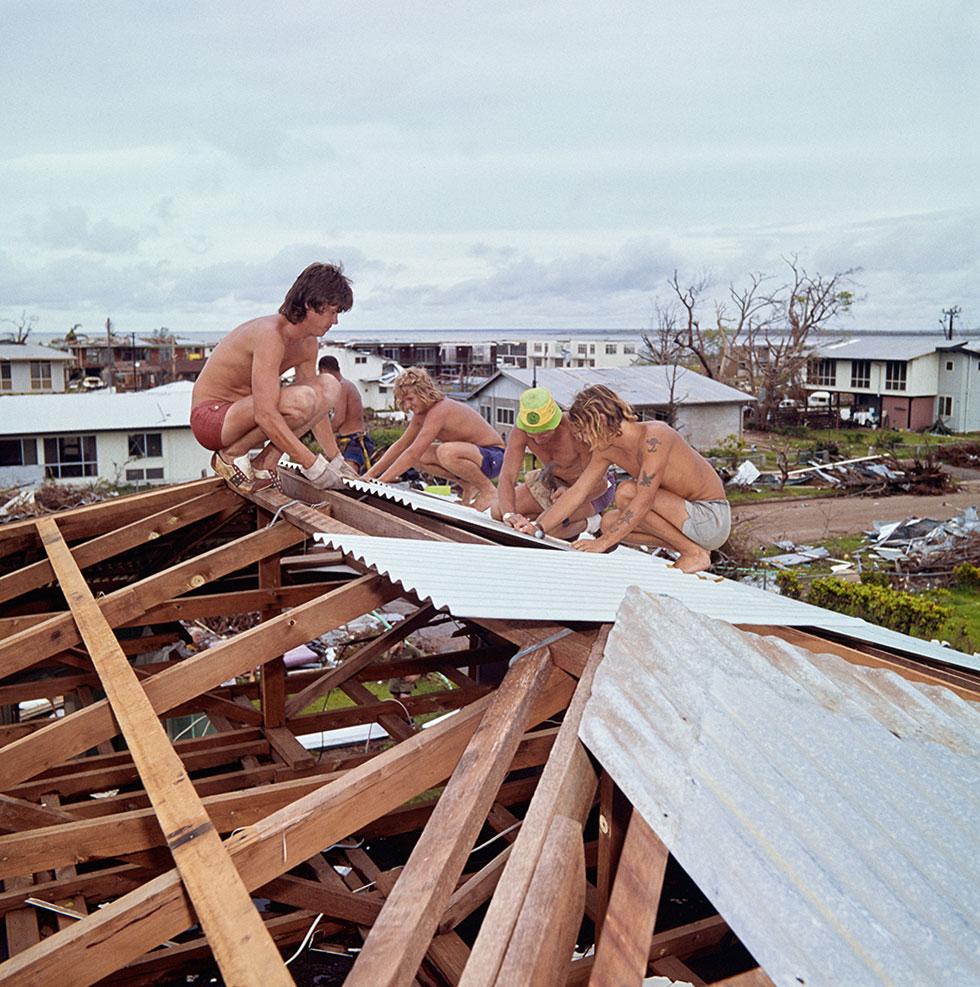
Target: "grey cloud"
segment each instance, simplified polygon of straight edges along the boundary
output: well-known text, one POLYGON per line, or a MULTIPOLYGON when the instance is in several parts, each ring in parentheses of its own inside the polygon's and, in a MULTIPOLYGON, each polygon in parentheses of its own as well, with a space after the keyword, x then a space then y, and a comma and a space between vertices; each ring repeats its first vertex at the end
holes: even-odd
POLYGON ((25 232, 34 245, 59 250, 80 250, 102 254, 113 254, 131 252, 139 246, 140 234, 137 230, 122 226, 105 219, 91 220, 86 210, 82 206, 52 207, 43 219, 28 218, 25 225, 25 232))

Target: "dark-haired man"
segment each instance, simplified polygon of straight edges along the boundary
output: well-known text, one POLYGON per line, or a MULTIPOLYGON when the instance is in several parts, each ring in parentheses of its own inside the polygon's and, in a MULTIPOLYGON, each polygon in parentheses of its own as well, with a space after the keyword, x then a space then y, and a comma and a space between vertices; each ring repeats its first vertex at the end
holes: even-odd
POLYGON ((318 365, 318 381, 323 383, 327 377, 339 383, 341 389, 333 409, 331 424, 339 448, 344 458, 360 473, 372 465, 371 458, 375 451, 374 442, 366 433, 363 417, 363 402, 357 386, 350 380, 343 377, 336 356, 326 355, 320 358, 318 365))
POLYGON ((315 387, 318 340, 337 322, 339 314, 352 308, 353 294, 340 266, 313 263, 302 272, 291 287, 277 315, 262 316, 243 323, 224 337, 209 356, 193 389, 190 423, 197 442, 214 452, 211 467, 233 487, 249 492, 275 482, 275 468, 284 452, 298 464, 307 480, 320 487, 338 485, 342 460, 327 415, 339 397, 340 384, 331 380, 332 386, 315 387), (299 440, 310 429, 324 452, 317 456, 299 440), (281 386, 280 375, 295 367, 295 380, 290 386, 281 386), (249 451, 261 446, 261 451, 250 462, 249 451))

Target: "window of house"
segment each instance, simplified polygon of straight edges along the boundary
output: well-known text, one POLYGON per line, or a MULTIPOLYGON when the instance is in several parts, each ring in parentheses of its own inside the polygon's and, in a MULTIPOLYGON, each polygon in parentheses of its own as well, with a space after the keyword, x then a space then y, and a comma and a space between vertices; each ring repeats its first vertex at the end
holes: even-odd
POLYGON ((515 423, 515 414, 514 409, 510 408, 498 407, 496 411, 497 424, 512 425, 515 423))
POLYGON ((0 391, 8 391, 12 390, 12 378, 11 363, 8 361, 0 361, 0 391))
POLYGON ((623 353, 627 355, 635 354, 635 346, 632 344, 624 344, 623 349, 623 353))
POLYGON ((37 464, 37 444, 35 438, 6 438, 0 440, 0 466, 14 466, 33 465, 37 464))
POLYGON ((851 362, 851 382, 850 386, 853 388, 869 388, 871 376, 871 360, 856 360, 851 362))
POLYGON ((953 371, 954 367, 953 361, 946 361, 945 368, 947 372, 953 371))
POLYGON ((594 344, 589 344, 589 348, 588 351, 590 355, 594 355, 596 350, 595 344, 593 343, 594 344))
POLYGON ((605 355, 612 355, 616 354, 618 349, 617 344, 613 344, 607 343, 605 346, 605 355))
POLYGON ((96 437, 92 435, 44 438, 45 475, 49 478, 66 478, 97 475, 97 458, 96 437))
POLYGON ((906 390, 907 376, 907 361, 887 361, 886 366, 885 385, 886 389, 902 391, 906 390))
POLYGON ((480 406, 480 412, 482 416, 488 423, 492 424, 492 410, 490 405, 482 404, 480 406))
POLYGON ((588 351, 587 344, 577 344, 577 353, 582 355, 586 355, 588 351))
POLYGON ((533 353, 542 353, 542 342, 535 342, 533 345, 533 353))
POLYGON ((354 361, 355 364, 367 364, 367 355, 356 355, 354 361))
POLYGON ((51 368, 50 363, 43 361, 30 361, 30 368, 31 390, 52 390, 52 385, 51 368))
POLYGON ((938 398, 938 415, 944 417, 948 417, 952 415, 953 411, 953 400, 951 396, 946 396, 940 395, 938 398))
POLYGON ((836 386, 836 359, 813 359, 808 362, 807 377, 807 382, 821 386, 836 386))
POLYGON ((162 433, 136 433, 128 435, 128 456, 137 458, 158 457, 162 456, 162 433))
POLYGON ((164 479, 164 470, 161 468, 148 468, 146 469, 127 469, 125 473, 127 482, 138 482, 160 480, 164 479))

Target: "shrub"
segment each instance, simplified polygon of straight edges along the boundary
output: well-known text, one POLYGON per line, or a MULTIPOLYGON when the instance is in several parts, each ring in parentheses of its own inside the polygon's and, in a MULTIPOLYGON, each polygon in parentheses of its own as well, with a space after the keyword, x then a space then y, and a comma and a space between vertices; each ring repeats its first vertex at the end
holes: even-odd
POLYGON ((383 426, 369 430, 369 435, 379 449, 388 447, 400 438, 404 431, 404 427, 383 426))
POLYGON ((956 585, 965 588, 980 588, 980 567, 979 567, 968 562, 964 562, 955 568, 953 573, 956 585))
POLYGON ((904 633, 930 638, 935 637, 943 626, 954 615, 952 610, 922 596, 877 585, 848 583, 836 577, 814 579, 807 596, 807 602, 824 608, 864 619, 872 623, 904 633))
POLYGON ((783 570, 778 573, 776 577, 776 583, 782 595, 790 598, 799 600, 803 598, 804 594, 803 582, 799 574, 793 571, 787 570, 783 570))
POLYGON ((889 588, 891 587, 890 577, 885 571, 872 569, 863 571, 860 576, 860 582, 865 585, 871 585, 889 588))

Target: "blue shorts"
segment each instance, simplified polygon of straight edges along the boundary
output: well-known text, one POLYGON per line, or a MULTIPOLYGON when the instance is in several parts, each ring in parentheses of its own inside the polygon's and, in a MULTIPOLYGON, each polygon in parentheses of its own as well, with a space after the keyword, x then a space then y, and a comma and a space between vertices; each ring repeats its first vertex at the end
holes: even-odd
POLYGON ((505 451, 503 447, 492 447, 478 446, 482 456, 481 470, 486 477, 490 479, 496 478, 499 474, 501 469, 505 451))
POLYGON ((344 459, 356 465, 360 472, 372 465, 371 459, 375 451, 375 444, 367 433, 351 433, 344 435, 336 435, 336 441, 344 459))

